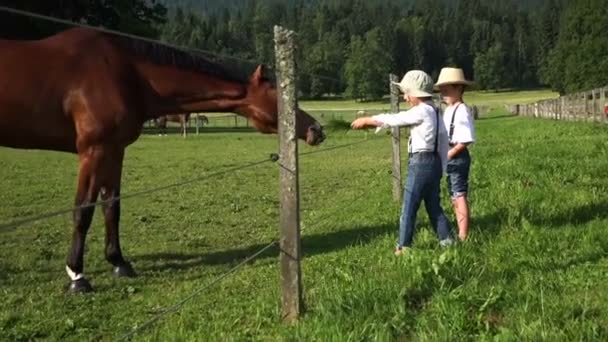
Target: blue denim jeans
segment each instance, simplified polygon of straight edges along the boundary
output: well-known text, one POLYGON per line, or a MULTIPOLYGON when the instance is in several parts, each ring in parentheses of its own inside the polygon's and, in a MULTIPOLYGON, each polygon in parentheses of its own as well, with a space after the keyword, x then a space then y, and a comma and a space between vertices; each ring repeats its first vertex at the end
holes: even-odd
POLYGON ((416 218, 418 210, 423 199, 424 200, 426 209, 432 225, 436 231, 440 242, 451 238, 451 227, 448 222, 440 203, 440 188, 442 173, 441 160, 438 154, 429 152, 411 154, 408 163, 407 178, 405 188, 403 207, 400 222, 400 233, 398 247, 407 247, 411 246, 415 230, 416 218))
POLYGON ((449 195, 453 199, 466 195, 468 191, 468 183, 471 160, 468 149, 465 149, 454 158, 448 161, 447 168, 447 182, 449 195))

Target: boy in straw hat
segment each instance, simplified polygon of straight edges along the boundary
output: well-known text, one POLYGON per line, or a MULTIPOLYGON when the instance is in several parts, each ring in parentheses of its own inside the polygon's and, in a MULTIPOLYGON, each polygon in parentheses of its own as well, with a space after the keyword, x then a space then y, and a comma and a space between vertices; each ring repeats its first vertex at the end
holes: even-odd
POLYGON ((446 166, 448 145, 447 132, 438 110, 434 105, 432 101, 433 82, 430 76, 423 71, 413 70, 405 74, 401 82, 396 84, 404 94, 404 99, 411 104, 412 108, 407 111, 394 114, 383 114, 359 118, 352 122, 352 128, 357 129, 368 127, 378 127, 385 128, 390 127, 407 126, 411 127, 408 145, 409 156, 408 167, 403 206, 400 221, 400 230, 399 239, 394 255, 402 255, 406 249, 411 246, 414 234, 417 212, 423 199, 426 209, 432 224, 436 230, 439 238, 440 245, 444 246, 452 244, 451 229, 440 203, 440 182, 446 166))
POLYGON ((468 108, 463 101, 463 94, 466 87, 472 85, 472 82, 466 80, 462 69, 454 68, 442 68, 435 88, 440 90, 443 100, 447 105, 443 116, 444 124, 448 130, 450 149, 448 153, 447 176, 448 191, 452 199, 459 229, 459 239, 464 240, 468 237, 469 223, 469 208, 467 198, 469 173, 471 162, 468 146, 474 142, 474 129, 472 116, 468 108))

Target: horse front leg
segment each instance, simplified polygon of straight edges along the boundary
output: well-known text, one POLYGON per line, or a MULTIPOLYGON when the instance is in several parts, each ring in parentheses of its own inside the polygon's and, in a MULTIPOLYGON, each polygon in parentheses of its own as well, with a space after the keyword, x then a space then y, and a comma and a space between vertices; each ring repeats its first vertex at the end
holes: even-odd
POLYGON ((120 190, 122 166, 124 155, 124 148, 108 156, 104 164, 104 173, 108 177, 104 181, 101 191, 102 207, 106 227, 105 250, 105 256, 107 261, 113 265, 113 275, 120 277, 134 277, 136 274, 130 263, 126 261, 123 257, 120 245, 119 236, 120 204, 120 199, 112 200, 120 196, 120 190))
POLYGON ((95 208, 89 205, 97 200, 99 189, 99 185, 97 182, 97 169, 100 159, 100 151, 96 149, 92 148, 87 150, 79 155, 79 163, 78 184, 75 205, 78 208, 74 210, 73 217, 73 230, 71 246, 67 257, 66 268, 67 273, 71 281, 68 290, 71 293, 80 293, 92 291, 92 287, 84 275, 84 261, 83 261, 85 245, 86 235, 90 227, 95 208))

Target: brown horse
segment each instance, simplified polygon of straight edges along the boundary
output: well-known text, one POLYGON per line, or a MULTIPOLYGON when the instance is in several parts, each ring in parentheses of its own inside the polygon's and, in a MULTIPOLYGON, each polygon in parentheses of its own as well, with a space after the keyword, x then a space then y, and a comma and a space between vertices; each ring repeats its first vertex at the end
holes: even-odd
POLYGON ((182 132, 183 137, 186 138, 187 136, 187 124, 190 117, 190 112, 185 114, 172 114, 164 115, 159 117, 155 120, 156 126, 160 131, 160 135, 166 135, 167 122, 176 122, 180 124, 182 132))
MULTIPOLYGON (((166 135, 167 125, 168 122, 174 122, 179 123, 182 131, 182 135, 185 139, 187 136, 187 130, 190 117, 192 113, 187 113, 183 114, 173 114, 163 115, 153 120, 155 124, 157 129, 159 129, 159 135, 166 135)), ((208 118, 204 115, 199 114, 196 118, 196 123, 197 127, 199 127, 209 123, 208 118)))
MULTIPOLYGON (((39 41, 16 41, 0 40, 0 145, 13 148, 63 151, 78 154, 79 166, 73 225, 72 243, 67 258, 66 270, 71 279, 69 292, 84 292, 92 289, 83 272, 84 266, 83 257, 86 235, 91 223, 94 207, 89 205, 101 197, 106 229, 105 257, 113 266, 113 273, 118 276, 134 276, 135 272, 128 261, 123 258, 119 241, 119 224, 120 202, 111 200, 120 194, 121 175, 125 148, 139 137, 144 122, 166 114, 213 111, 234 112, 248 118, 257 131, 274 134, 277 130, 277 92, 273 84, 263 76, 263 69, 260 65, 249 78, 236 77, 219 65, 176 49, 108 34, 88 29, 74 28, 39 41)), ((319 123, 305 112, 297 110, 297 136, 313 146, 321 143, 325 137, 319 123)))

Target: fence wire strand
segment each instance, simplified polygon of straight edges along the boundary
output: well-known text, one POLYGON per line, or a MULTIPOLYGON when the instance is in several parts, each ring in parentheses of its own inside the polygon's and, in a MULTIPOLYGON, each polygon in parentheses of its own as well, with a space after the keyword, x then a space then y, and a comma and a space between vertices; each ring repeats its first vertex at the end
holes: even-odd
POLYGON ((118 339, 120 341, 124 341, 147 328, 168 315, 179 310, 189 301, 208 289, 217 284, 221 281, 237 271, 247 263, 255 259, 269 249, 278 243, 278 240, 275 240, 270 243, 242 261, 228 271, 222 274, 210 282, 204 285, 179 301, 173 305, 164 310, 118 339))
POLYGON ((74 211, 112 203, 120 200, 142 196, 157 192, 180 187, 207 179, 250 168, 272 161, 271 159, 264 159, 259 161, 248 163, 240 166, 234 167, 224 170, 211 173, 204 176, 193 178, 185 181, 154 188, 147 189, 124 195, 113 197, 109 199, 101 201, 97 201, 89 204, 49 212, 39 215, 22 219, 19 219, 9 222, 0 225, 0 232, 11 230, 22 225, 74 212, 74 211))
POLYGON ((353 142, 334 146, 321 149, 314 150, 312 151, 304 152, 297 154, 300 156, 305 156, 323 153, 357 145, 363 144, 371 141, 375 141, 381 139, 380 137, 371 137, 373 138, 368 138, 353 142))

